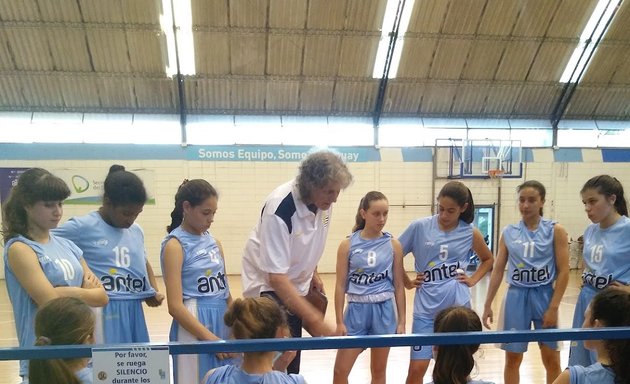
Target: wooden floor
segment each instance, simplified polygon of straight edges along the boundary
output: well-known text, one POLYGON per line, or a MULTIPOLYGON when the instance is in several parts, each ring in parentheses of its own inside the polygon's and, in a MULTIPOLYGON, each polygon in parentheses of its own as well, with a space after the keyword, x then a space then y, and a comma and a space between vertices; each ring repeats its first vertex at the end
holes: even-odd
MULTIPOLYGON (((317 351, 304 351, 302 359, 302 373, 309 383, 332 383, 332 371, 336 350, 319 350, 317 351)), ((503 383, 503 352, 493 345, 483 345, 477 357, 477 367, 474 373, 476 378, 503 383)), ((17 342, 12 312, 4 281, 0 285, 0 347, 16 346, 17 342)), ((170 319, 165 304, 159 308, 145 308, 151 340, 155 342, 167 342, 170 319)), ((530 343, 521 368, 521 383, 544 383, 544 370, 536 344, 530 343)), ((577 271, 571 271, 569 284, 560 309, 560 328, 570 328, 576 300, 579 292, 580 276, 577 271)), ((389 383, 404 383, 409 361, 409 347, 398 347, 391 350, 388 365, 387 379, 389 383)), ((369 352, 367 351, 360 355, 350 376, 350 383, 370 383, 369 352)), ((0 384, 19 382, 17 374, 19 364, 15 361, 1 361, 0 366, 0 384)), ((483 308, 488 281, 488 276, 472 289, 472 307, 481 315, 483 308)), ((241 283, 238 275, 232 275, 229 279, 233 297, 239 297, 241 293, 241 283)), ((410 331, 412 323, 413 294, 407 290, 407 330, 410 331)), ((323 276, 328 295, 332 299, 334 288, 334 274, 323 276)), ((494 313, 498 314, 500 305, 505 291, 505 284, 502 284, 493 307, 494 313)), ((562 342, 561 361, 564 366, 568 359, 568 342, 562 342)), ((334 325, 334 308, 332 302, 325 320, 334 325)), ((425 378, 425 382, 430 382, 430 369, 425 378)), ((158 278, 159 283, 164 291, 162 279, 158 278)))

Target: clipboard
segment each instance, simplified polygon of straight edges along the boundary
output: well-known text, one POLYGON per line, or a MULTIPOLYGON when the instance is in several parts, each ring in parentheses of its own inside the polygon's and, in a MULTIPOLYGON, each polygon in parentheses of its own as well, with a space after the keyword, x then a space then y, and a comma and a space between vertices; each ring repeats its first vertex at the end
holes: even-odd
POLYGON ((306 300, 325 316, 328 304, 328 298, 324 293, 313 286, 309 291, 309 293, 305 296, 306 300))
MULTIPOLYGON (((326 312, 328 304, 328 298, 324 293, 313 286, 305 297, 306 300, 312 305, 325 317, 326 312)), ((303 328, 312 336, 321 336, 321 335, 313 333, 311 328, 309 324, 303 323, 303 328)))

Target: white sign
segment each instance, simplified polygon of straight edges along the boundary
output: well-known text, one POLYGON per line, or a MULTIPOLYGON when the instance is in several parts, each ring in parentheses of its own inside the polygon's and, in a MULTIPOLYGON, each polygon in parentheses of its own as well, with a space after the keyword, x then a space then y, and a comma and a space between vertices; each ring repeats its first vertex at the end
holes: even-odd
POLYGON ((93 384, 127 384, 146 383, 157 384, 161 383, 168 384, 170 379, 169 364, 169 358, 168 347, 131 347, 127 348, 94 348, 92 353, 93 373, 93 384))
MULTIPOLYGON (((70 197, 65 200, 65 204, 72 205, 100 205, 102 201, 104 182, 109 170, 101 168, 79 168, 75 169, 53 169, 51 172, 65 181, 71 191, 70 197)), ((154 182, 154 171, 146 169, 126 169, 135 174, 142 180, 148 195, 147 205, 155 205, 155 199, 153 192, 154 182)))

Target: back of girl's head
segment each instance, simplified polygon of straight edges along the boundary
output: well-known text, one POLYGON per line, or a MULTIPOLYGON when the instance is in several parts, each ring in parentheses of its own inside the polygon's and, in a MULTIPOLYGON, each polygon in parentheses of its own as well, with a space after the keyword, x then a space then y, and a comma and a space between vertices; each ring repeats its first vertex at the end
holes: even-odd
POLYGON ((108 199, 113 206, 140 205, 144 205, 147 200, 147 192, 141 179, 135 174, 126 170, 123 166, 115 164, 110 167, 109 172, 104 182, 104 198, 108 199))
MULTIPOLYGON (((626 327, 630 326, 630 293, 619 288, 613 287, 608 287, 597 294, 590 303, 591 317, 591 323, 596 320, 600 321, 604 327, 626 327)), ((605 347, 609 355, 611 367, 615 373, 617 382, 622 383, 630 383, 630 367, 627 362, 630 361, 630 340, 626 339, 605 340, 605 347)))
POLYGON ((169 233, 181 225, 183 218, 183 202, 188 201, 191 206, 195 207, 201 204, 210 197, 218 197, 218 194, 215 188, 205 180, 201 179, 193 179, 191 180, 185 179, 179 187, 175 196, 175 206, 171 214, 171 224, 166 228, 169 233))
MULTIPOLYGON (((536 180, 528 180, 521 184, 517 187, 517 192, 520 193, 523 189, 530 188, 531 188, 537 191, 542 201, 544 202, 546 197, 546 189, 542 183, 536 180)), ((541 206, 539 213, 542 217, 543 213, 543 209, 541 206)))
POLYGON ((447 197, 452 199, 461 207, 468 203, 466 210, 460 214, 460 220, 461 220, 469 224, 474 221, 474 208, 475 210, 472 194, 467 186, 458 181, 450 181, 443 186, 436 198, 447 197))
POLYGON ((27 230, 28 221, 26 207, 29 207, 40 201, 62 201, 69 197, 71 193, 66 183, 60 178, 41 168, 31 168, 24 172, 18 179, 17 183, 12 189, 7 201, 3 204, 2 211, 2 231, 4 240, 6 241, 18 235, 23 235, 28 237, 27 230))
MULTIPOLYGON (((479 344, 473 344, 471 345, 442 345, 437 348, 437 356, 435 362, 435 367, 433 373, 433 379, 435 384, 465 384, 475 364, 473 355, 479 348, 479 344)), ((479 317, 472 309, 461 306, 447 308, 439 312, 434 321, 434 330, 437 333, 448 332, 474 332, 482 330, 481 322, 479 317)))
MULTIPOLYGON (((84 344, 93 335, 95 326, 95 317, 90 307, 80 299, 71 297, 63 297, 52 300, 41 307, 38 311, 35 318, 35 326, 36 346, 55 345, 67 345, 84 344)), ((70 370, 66 361, 59 359, 50 359, 48 360, 31 360, 29 366, 29 379, 32 384, 47 383, 80 383, 74 373, 70 370)))
POLYGON ((361 210, 367 211, 369 208, 371 203, 375 201, 383 200, 387 200, 386 196, 382 193, 377 191, 369 191, 361 200, 357 212, 355 219, 355 225, 352 231, 362 230, 365 226, 365 219, 361 215, 361 210))
POLYGON ((621 215, 628 216, 627 202, 624 196, 624 190, 622 184, 614 177, 607 175, 599 175, 588 180, 584 185, 580 192, 583 193, 588 190, 592 189, 607 197, 615 194, 616 198, 614 205, 617 212, 621 215))
POLYGON ((266 297, 258 297, 254 298, 235 299, 226 312, 224 316, 224 321, 227 326, 231 327, 233 335, 237 339, 248 339, 275 338, 278 329, 287 326, 286 314, 274 300, 266 297))

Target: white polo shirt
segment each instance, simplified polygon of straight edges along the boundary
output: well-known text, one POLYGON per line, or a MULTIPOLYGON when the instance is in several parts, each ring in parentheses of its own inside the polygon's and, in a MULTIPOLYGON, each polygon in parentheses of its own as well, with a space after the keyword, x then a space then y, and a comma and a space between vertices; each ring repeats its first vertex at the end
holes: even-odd
POLYGON ((286 274, 301 296, 307 295, 313 273, 323 253, 328 232, 330 216, 332 207, 324 211, 317 209, 316 213, 312 212, 300 198, 294 179, 276 188, 268 197, 262 211, 260 220, 251 233, 244 250, 242 264, 243 297, 258 297, 261 292, 274 290, 269 284, 268 273, 286 274))

